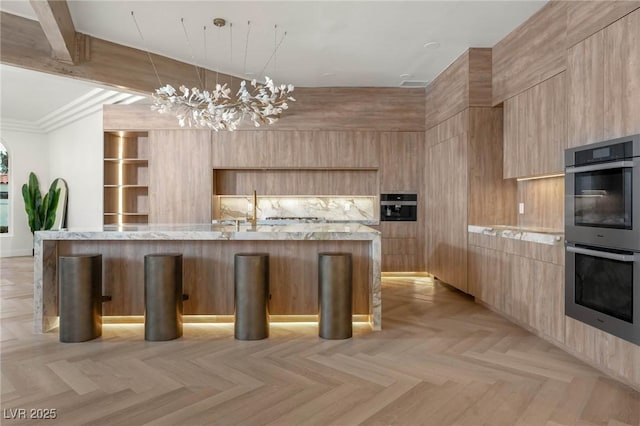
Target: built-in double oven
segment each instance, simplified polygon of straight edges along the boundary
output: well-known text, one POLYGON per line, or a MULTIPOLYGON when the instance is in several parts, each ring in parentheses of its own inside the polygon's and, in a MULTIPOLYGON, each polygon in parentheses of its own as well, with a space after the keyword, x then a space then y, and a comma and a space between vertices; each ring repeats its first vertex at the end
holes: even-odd
POLYGON ((640 134, 565 150, 565 228, 566 250, 565 312, 569 316, 636 344, 640 345, 640 134))

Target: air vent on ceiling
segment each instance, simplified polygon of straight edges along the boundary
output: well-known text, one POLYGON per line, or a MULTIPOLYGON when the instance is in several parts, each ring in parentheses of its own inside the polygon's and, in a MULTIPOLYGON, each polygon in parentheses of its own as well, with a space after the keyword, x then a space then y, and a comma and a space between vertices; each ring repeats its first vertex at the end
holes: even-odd
POLYGON ((416 88, 417 87, 426 87, 429 83, 428 81, 410 80, 404 80, 400 83, 400 87, 416 88))

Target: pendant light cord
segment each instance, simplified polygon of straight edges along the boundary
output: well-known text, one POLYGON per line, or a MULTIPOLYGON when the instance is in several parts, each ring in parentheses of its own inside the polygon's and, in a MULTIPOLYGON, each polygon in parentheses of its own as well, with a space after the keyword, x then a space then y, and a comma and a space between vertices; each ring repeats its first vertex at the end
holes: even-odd
POLYGON ((244 60, 243 67, 243 76, 246 76, 246 69, 247 57, 249 40, 249 36, 251 28, 251 24, 250 21, 247 21, 247 30, 245 44, 244 60))
POLYGON ((145 48, 146 53, 151 64, 156 77, 160 86, 162 86, 162 82, 161 81, 155 65, 152 58, 147 45, 136 19, 133 11, 131 11, 131 15, 138 32, 139 36, 142 41, 145 48))
POLYGON ((261 72, 260 73, 261 77, 264 73, 264 72, 271 61, 275 56, 278 50, 283 42, 285 37, 288 33, 285 31, 282 36, 279 43, 278 43, 273 52, 264 66, 261 72))
POLYGON ((197 76, 200 83, 201 88, 202 87, 204 86, 202 80, 200 73, 201 74, 198 70, 198 68, 195 64, 195 58, 193 50, 186 28, 184 24, 184 18, 181 18, 181 23, 189 49, 192 63, 194 64, 194 68, 197 76))

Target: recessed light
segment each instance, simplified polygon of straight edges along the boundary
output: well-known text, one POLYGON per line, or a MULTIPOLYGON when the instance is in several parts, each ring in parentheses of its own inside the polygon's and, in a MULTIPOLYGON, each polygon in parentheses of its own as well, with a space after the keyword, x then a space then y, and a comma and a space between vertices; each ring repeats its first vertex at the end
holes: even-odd
POLYGON ((436 49, 440 47, 440 43, 435 41, 431 41, 426 43, 423 45, 423 48, 428 49, 436 49))
POLYGON ((399 76, 399 77, 403 79, 404 79, 411 76, 411 74, 405 73, 404 73, 399 76))

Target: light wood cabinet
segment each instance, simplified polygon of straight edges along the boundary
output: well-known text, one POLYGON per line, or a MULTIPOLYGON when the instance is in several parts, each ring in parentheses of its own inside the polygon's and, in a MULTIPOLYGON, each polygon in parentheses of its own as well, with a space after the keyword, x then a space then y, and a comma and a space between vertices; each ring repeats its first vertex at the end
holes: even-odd
POLYGON ((104 211, 103 221, 104 225, 115 224, 148 223, 149 203, 148 188, 149 184, 148 159, 149 142, 147 132, 104 132, 104 156, 103 201, 104 211))
POLYGON ((150 223, 209 223, 212 217, 211 210, 212 198, 212 177, 210 135, 210 130, 155 130, 148 133, 151 141, 150 147, 149 178, 153 185, 149 190, 149 201, 150 223))
POLYGON ((516 223, 516 182, 502 180, 502 108, 473 107, 461 112, 428 131, 430 145, 427 149, 425 174, 426 186, 426 236, 425 261, 426 269, 439 279, 465 292, 473 291, 467 281, 467 234, 468 224, 501 224, 516 223))
POLYGON ((514 178, 540 175, 563 172, 564 167, 564 150, 566 146, 566 100, 565 71, 503 102, 504 104, 504 178, 514 178))
POLYGON ((469 285, 475 297, 490 307, 554 342, 563 343, 565 328, 564 301, 564 247, 560 242, 552 246, 491 236, 469 233, 469 285))
POLYGON ((379 229, 382 234, 382 272, 400 272, 423 271, 422 255, 424 234, 420 220, 416 222, 380 222, 379 229))
POLYGON ((377 169, 379 165, 379 132, 373 131, 237 131, 235 132, 213 132, 210 157, 214 169, 252 169, 261 168, 284 169, 377 169))
POLYGON ((610 139, 640 133, 640 10, 636 10, 603 30, 604 36, 604 139, 610 139))
POLYGON ((467 293, 467 224, 467 133, 463 132, 430 148, 429 162, 427 166, 428 173, 427 186, 427 207, 429 249, 427 263, 428 271, 441 280, 467 293))
POLYGON ((568 102, 568 146, 573 147, 603 140, 616 138, 640 132, 640 72, 637 65, 640 61, 640 45, 637 41, 640 37, 640 10, 636 10, 568 50, 567 84, 568 102))
POLYGON ((413 192, 418 193, 420 188, 422 168, 420 163, 423 156, 424 136, 424 132, 381 132, 380 137, 380 192, 384 193, 407 192, 413 192))

